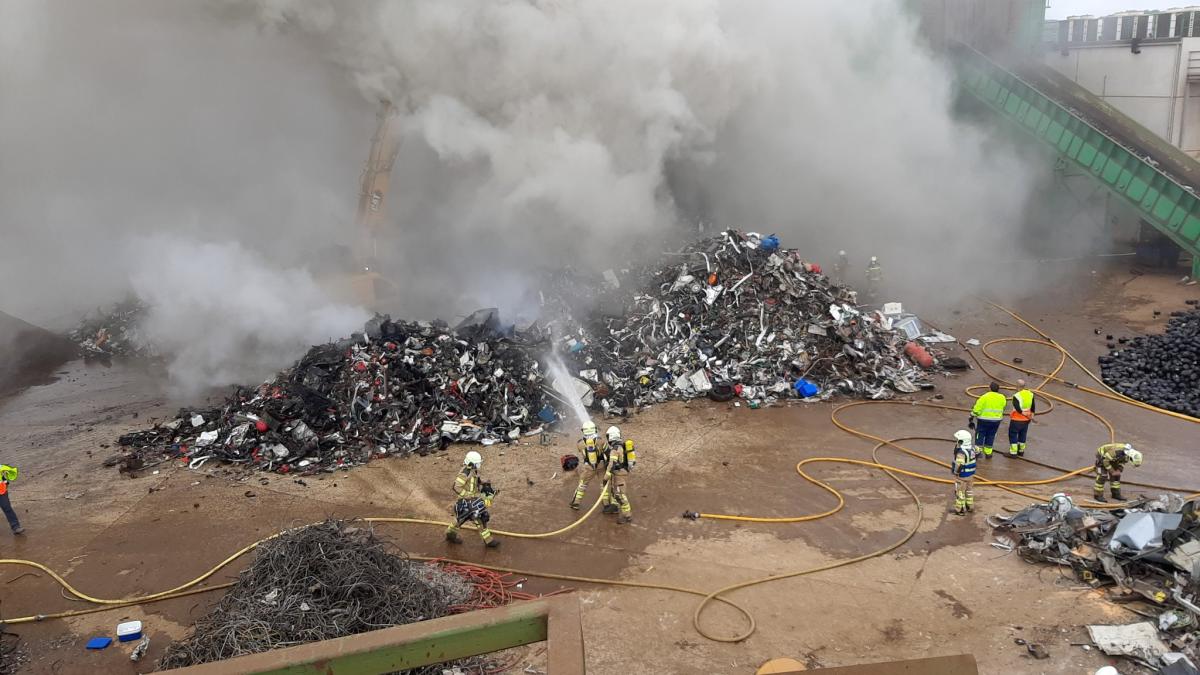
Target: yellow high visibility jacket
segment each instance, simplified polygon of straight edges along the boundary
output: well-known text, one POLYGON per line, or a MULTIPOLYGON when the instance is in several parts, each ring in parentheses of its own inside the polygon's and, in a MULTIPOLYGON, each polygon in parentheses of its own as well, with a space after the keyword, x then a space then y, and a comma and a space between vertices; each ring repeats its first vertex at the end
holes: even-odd
POLYGON ((989 391, 980 396, 977 400, 972 410, 972 414, 978 419, 996 421, 1003 419, 1007 401, 1004 395, 997 392, 993 392, 989 391))
POLYGON ((469 466, 464 468, 456 478, 454 483, 453 490, 459 499, 469 499, 482 496, 486 505, 490 507, 492 500, 491 496, 482 494, 480 489, 482 480, 478 474, 472 467, 469 466))

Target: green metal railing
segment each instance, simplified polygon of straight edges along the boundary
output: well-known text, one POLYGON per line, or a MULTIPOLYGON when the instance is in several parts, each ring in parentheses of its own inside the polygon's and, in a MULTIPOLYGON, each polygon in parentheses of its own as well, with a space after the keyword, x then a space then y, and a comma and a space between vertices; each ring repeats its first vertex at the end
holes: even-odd
MULTIPOLYGON (((964 88, 994 111, 1044 143, 1053 147, 1066 159, 1076 164, 1139 212, 1142 218, 1163 233, 1192 256, 1192 277, 1200 279, 1200 200, 1191 188, 1185 186, 1160 169, 1155 162, 1128 148, 1030 83, 968 47, 960 46, 954 52, 964 88)), ((1125 118, 1118 121, 1126 127, 1137 124, 1125 118)))

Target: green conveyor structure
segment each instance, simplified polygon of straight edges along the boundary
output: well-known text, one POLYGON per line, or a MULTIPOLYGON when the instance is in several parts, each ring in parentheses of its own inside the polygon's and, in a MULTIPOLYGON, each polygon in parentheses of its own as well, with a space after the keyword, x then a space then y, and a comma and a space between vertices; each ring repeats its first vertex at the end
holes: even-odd
POLYGON ((960 71, 962 87, 985 105, 1043 143, 1052 147, 1066 160, 1080 167, 1139 213, 1141 218, 1171 239, 1192 257, 1192 278, 1200 278, 1200 197, 1195 193, 1200 185, 1200 163, 1053 69, 1041 63, 1032 63, 1011 71, 968 46, 959 44, 951 52, 960 71))

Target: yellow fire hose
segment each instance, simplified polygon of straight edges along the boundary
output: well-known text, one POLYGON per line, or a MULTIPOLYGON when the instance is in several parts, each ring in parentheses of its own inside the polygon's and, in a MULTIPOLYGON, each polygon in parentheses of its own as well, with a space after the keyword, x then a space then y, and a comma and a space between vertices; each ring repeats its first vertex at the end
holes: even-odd
MULTIPOLYGON (((874 461, 829 457, 807 458, 796 464, 796 471, 803 479, 834 495, 838 505, 819 513, 792 517, 764 517, 700 513, 700 518, 768 523, 789 523, 813 521, 833 515, 844 507, 845 499, 837 489, 806 472, 804 466, 816 463, 839 463, 881 470, 904 489, 917 507, 914 522, 902 538, 878 550, 859 556, 809 568, 776 574, 737 583, 710 592, 664 584, 594 578, 488 565, 472 561, 448 560, 510 573, 572 582, 679 592, 703 597, 693 613, 693 626, 703 637, 720 642, 740 642, 756 631, 756 620, 747 609, 722 596, 733 591, 773 581, 797 577, 853 564, 883 555, 905 544, 917 531, 923 517, 924 506, 918 495, 899 475, 944 484, 954 482, 949 478, 925 474, 881 463, 877 452, 884 447, 892 447, 911 456, 946 468, 948 464, 900 445, 899 441, 948 439, 933 437, 911 437, 885 439, 851 427, 838 418, 839 413, 850 408, 868 405, 903 405, 966 412, 966 408, 926 402, 882 401, 860 401, 840 405, 831 412, 831 420, 839 429, 856 436, 877 442, 872 451, 874 461), (735 636, 716 636, 700 625, 703 612, 714 600, 739 611, 749 628, 735 636)), ((1068 359, 1107 389, 1106 385, 1064 348, 1037 328, 1006 308, 988 303, 1013 317, 1044 339, 1000 338, 983 345, 982 353, 990 360, 1044 380, 1036 389, 1042 397, 1079 410, 1101 422, 1108 431, 1110 439, 1115 438, 1115 430, 1110 422, 1098 413, 1082 405, 1044 391, 1044 387, 1051 382, 1058 382, 1075 389, 1154 412, 1193 422, 1200 419, 1160 409, 1113 392, 1083 387, 1057 376, 1068 359), (1061 359, 1051 373, 1042 373, 1007 363, 989 353, 988 347, 1007 342, 1031 343, 1057 350, 1061 359)), ((258 546, 291 530, 285 530, 257 541, 239 550, 193 580, 159 593, 122 599, 100 599, 82 593, 51 569, 37 562, 18 559, 0 559, 0 564, 32 567, 46 573, 65 590, 77 598, 101 606, 77 610, 7 619, 3 623, 14 624, 80 615, 114 608, 159 601, 230 587, 233 582, 197 588, 198 585, 258 546)), ((1039 501, 1046 501, 1045 497, 1011 487, 1056 484, 1092 471, 1092 466, 1068 470, 1038 461, 1024 460, 1063 473, 1047 479, 1024 481, 978 479, 979 485, 998 488, 1039 501)), ((493 534, 515 538, 539 539, 557 536, 575 529, 592 515, 608 494, 607 483, 596 501, 578 520, 556 530, 542 533, 524 533, 494 530, 493 534)), ((394 517, 362 518, 364 522, 416 524, 446 527, 451 523, 431 519, 394 517)), ((1191 493, 1188 499, 1200 496, 1198 491, 1124 481, 1129 484, 1191 493)), ((999 382, 1005 382, 988 371, 972 351, 967 351, 983 372, 999 382)), ((1118 508, 1122 505, 1083 503, 1092 508, 1118 508)), ((410 556, 418 560, 432 560, 436 558, 410 556)), ((980 387, 967 387, 967 394, 980 387)))

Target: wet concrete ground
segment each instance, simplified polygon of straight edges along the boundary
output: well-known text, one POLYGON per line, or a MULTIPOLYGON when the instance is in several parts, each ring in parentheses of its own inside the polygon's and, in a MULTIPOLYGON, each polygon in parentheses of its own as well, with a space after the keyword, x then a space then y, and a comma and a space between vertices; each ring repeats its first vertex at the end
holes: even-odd
MULTIPOLYGON (((949 487, 910 479, 924 506, 920 514, 905 491, 877 471, 850 465, 815 465, 811 472, 844 494, 847 507, 832 517, 809 523, 765 524, 684 520, 684 510, 786 517, 823 511, 835 503, 831 495, 801 480, 793 467, 804 457, 870 458, 873 444, 840 431, 829 422, 835 404, 802 404, 759 410, 698 400, 655 407, 622 425, 639 446, 640 463, 630 483, 636 522, 625 527, 600 514, 559 538, 535 541, 507 539, 499 551, 487 551, 470 535, 460 548, 443 543, 438 527, 380 524, 379 529, 413 554, 445 555, 524 569, 678 585, 709 591, 731 583, 861 555, 897 541, 919 516, 917 536, 888 555, 818 574, 754 586, 729 596, 755 614, 759 630, 743 643, 727 644, 706 640, 691 628, 696 597, 671 592, 576 584, 583 605, 589 669, 597 673, 748 673, 768 657, 791 656, 814 665, 836 665, 961 652, 974 652, 984 672, 1088 673, 1108 661, 1069 642, 1086 642, 1085 622, 1130 622, 1139 618, 1052 568, 1031 566, 991 546, 983 516, 1029 501, 993 490, 977 489, 978 514, 969 519, 947 515, 949 487), (1018 637, 1045 645, 1051 657, 1034 663, 1013 640, 1018 637)), ((53 382, 0 402, 0 459, 23 469, 11 496, 29 532, 22 539, 0 535, 5 557, 37 560, 58 571, 83 592, 107 599, 158 591, 191 579, 239 548, 281 528, 334 516, 444 516, 463 448, 431 457, 384 461, 297 484, 290 476, 236 474, 211 465, 198 472, 166 464, 133 480, 100 465, 118 435, 175 412, 157 372, 119 364, 107 369, 73 363, 53 382)), ((1015 308, 1091 365, 1105 347, 1093 328, 1124 335, 1165 324, 1151 309, 1176 309, 1200 289, 1173 285, 1175 278, 1147 276, 1130 282, 1122 266, 1094 276, 1084 269, 1054 293, 1012 302, 1015 308)), ((108 633, 123 618, 141 618, 152 640, 152 660, 218 597, 216 593, 16 627, 31 655, 30 673, 148 672, 150 665, 129 663, 128 648, 86 653, 82 645, 90 635, 108 633)), ((555 445, 484 448, 485 469, 501 489, 492 526, 524 532, 550 531, 567 524, 577 515, 567 507, 576 477, 559 471, 558 458, 573 447, 565 436, 555 445)), ((1054 385, 1047 389, 1093 408, 1146 453, 1146 464, 1126 475, 1131 480, 1200 487, 1200 430, 1194 425, 1054 385)), ((1029 456, 1071 469, 1090 464, 1095 447, 1109 438, 1102 424, 1079 412, 1061 407, 1033 428, 1029 456)), ((966 414, 882 404, 847 410, 842 422, 883 437, 949 436, 966 422, 966 414)), ((959 339, 1033 335, 1010 317, 979 304, 943 308, 914 297, 907 304, 959 339)), ((79 608, 39 571, 0 567, 0 612, 9 617, 79 608)), ((980 469, 984 476, 1034 480, 1052 471, 997 456, 980 469)), ((1028 345, 1003 345, 994 350, 1002 359, 1020 355, 1028 368, 1049 370, 1058 360, 1053 352, 1028 345)), ((974 370, 961 377, 937 377, 944 402, 969 406, 963 387, 987 382, 974 370)), ((703 616, 706 629, 723 636, 745 629, 734 612, 717 606, 703 616)), ((941 476, 947 471, 885 448, 879 455, 892 465, 941 476)), ((949 444, 923 441, 905 445, 945 460, 949 444)), ((1034 492, 1090 493, 1087 478, 1034 492)), ((525 587, 548 592, 564 584, 533 580, 525 587)), ((237 563, 213 577, 219 583, 236 575, 237 563)))

